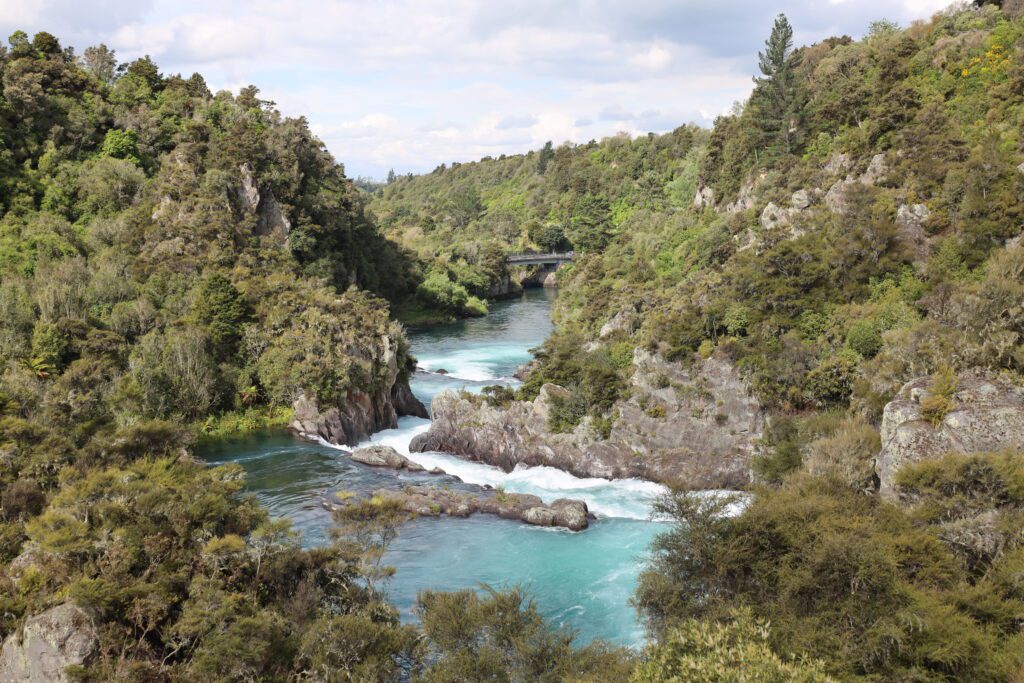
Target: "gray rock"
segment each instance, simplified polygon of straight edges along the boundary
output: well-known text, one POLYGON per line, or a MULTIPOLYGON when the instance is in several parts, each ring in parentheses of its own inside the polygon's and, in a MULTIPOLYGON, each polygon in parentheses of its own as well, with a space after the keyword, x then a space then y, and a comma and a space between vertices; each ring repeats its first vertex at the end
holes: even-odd
POLYGON ((553 402, 570 394, 565 388, 546 383, 533 402, 515 401, 500 408, 451 392, 443 392, 433 400, 431 429, 413 439, 410 447, 413 452, 444 451, 511 471, 518 465, 555 467, 582 477, 626 478, 635 477, 696 488, 737 487, 749 482, 749 463, 764 427, 764 413, 735 368, 725 357, 698 358, 688 365, 666 362, 662 357, 639 348, 634 352, 631 397, 617 402, 611 411, 616 417, 608 439, 601 438, 586 419, 572 433, 553 433, 548 424, 553 402), (662 415, 648 414, 651 405, 661 406, 662 415))
POLYGON ((802 189, 793 193, 791 200, 791 207, 798 210, 804 210, 810 207, 813 201, 811 193, 808 190, 802 189))
POLYGON ((284 212, 283 208, 276 199, 272 191, 267 189, 260 200, 258 210, 257 223, 255 232, 259 235, 270 235, 285 238, 290 234, 291 224, 284 212))
POLYGON ((1024 163, 1021 163, 1021 164, 1017 166, 1017 171, 1023 174, 1024 174, 1024 163))
POLYGON ((249 162, 245 162, 240 167, 240 184, 236 191, 236 198, 240 207, 243 212, 255 212, 259 206, 260 200, 260 195, 254 175, 254 170, 249 162))
POLYGON ((425 468, 399 453, 394 448, 384 445, 376 444, 355 450, 351 456, 352 460, 373 467, 385 467, 400 470, 406 470, 414 472, 424 472, 425 468))
POLYGON ((879 153, 873 156, 866 170, 859 178, 860 183, 866 185, 874 185, 885 176, 888 172, 884 154, 879 153))
POLYGON ((587 528, 589 512, 586 503, 580 500, 572 499, 558 499, 551 504, 551 507, 554 511, 554 524, 574 531, 578 531, 587 528))
MULTIPOLYGON (((466 517, 476 513, 491 514, 537 526, 567 528, 574 531, 587 529, 589 516, 586 504, 582 501, 571 499, 560 499, 547 507, 539 497, 529 494, 510 493, 479 487, 476 491, 458 490, 428 486, 408 486, 400 490, 378 489, 369 495, 396 501, 406 511, 417 515, 437 517, 443 515, 466 517)), ((366 497, 346 495, 323 500, 326 508, 337 509, 359 502, 366 497)))
POLYGON ((771 202, 762 211, 760 218, 760 224, 763 230, 772 230, 778 227, 787 227, 791 225, 791 216, 789 211, 780 207, 771 202))
POLYGON ((599 338, 604 339, 618 332, 622 332, 628 334, 632 334, 635 330, 638 323, 636 310, 633 308, 626 308, 619 311, 610 318, 601 328, 599 332, 599 338))
POLYGON ((845 173, 849 170, 852 165, 852 160, 848 154, 841 152, 834 152, 823 167, 824 172, 831 175, 837 175, 845 173))
POLYGON ((0 652, 0 683, 63 683, 71 680, 66 671, 66 667, 86 664, 96 653, 99 645, 97 629, 93 619, 87 612, 70 603, 64 603, 27 619, 22 630, 11 635, 6 639, 0 652))
POLYGON ((693 206, 698 209, 714 208, 715 202, 715 194, 713 189, 709 187, 702 187, 697 190, 693 203, 693 206))
POLYGON ((760 183, 766 176, 763 172, 756 177, 748 177, 741 186, 737 197, 735 201, 725 206, 724 212, 730 214, 739 213, 753 209, 755 205, 755 190, 760 183))
POLYGON ((555 512, 550 508, 538 506, 527 509, 523 514, 523 521, 532 525, 549 527, 554 525, 555 519, 555 512))
POLYGON ((308 438, 321 439, 333 444, 353 446, 369 437, 373 432, 396 427, 398 415, 427 416, 426 408, 411 394, 406 377, 398 371, 398 341, 387 335, 381 335, 375 348, 364 349, 367 358, 384 377, 370 393, 357 389, 351 389, 334 405, 322 405, 314 392, 300 391, 293 401, 293 419, 289 426, 292 430, 308 438))
POLYGON ((930 394, 931 378, 920 378, 904 385, 896 398, 885 406, 881 430, 882 449, 876 460, 876 470, 880 483, 880 493, 891 500, 899 497, 894 483, 896 474, 904 465, 941 457, 948 453, 972 453, 1024 448, 1024 389, 1000 381, 981 378, 961 378, 953 398, 953 408, 937 426, 922 416, 920 402, 930 394))
POLYGON ((923 225, 930 216, 930 211, 926 205, 920 204, 907 205, 903 204, 897 210, 896 222, 898 239, 915 265, 922 267, 927 260, 929 253, 929 241, 923 225))

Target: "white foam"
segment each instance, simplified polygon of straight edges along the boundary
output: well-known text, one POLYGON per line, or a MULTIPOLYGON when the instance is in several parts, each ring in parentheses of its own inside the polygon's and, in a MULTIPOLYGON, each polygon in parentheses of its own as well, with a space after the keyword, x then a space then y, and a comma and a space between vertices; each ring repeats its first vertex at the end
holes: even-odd
MULTIPOLYGON (((397 428, 378 432, 359 446, 371 443, 389 446, 429 470, 437 467, 467 483, 503 489, 510 492, 532 494, 549 503, 558 498, 569 497, 585 500, 591 512, 600 517, 648 520, 652 518, 652 503, 669 489, 658 483, 636 479, 581 478, 550 466, 526 467, 521 465, 508 474, 497 467, 438 452, 411 453, 408 446, 413 438, 429 429, 430 421, 422 418, 402 417, 397 428)), ((745 501, 741 499, 731 504, 725 514, 732 516, 742 511, 745 501)), ((734 495, 727 491, 706 491, 705 495, 734 495)))

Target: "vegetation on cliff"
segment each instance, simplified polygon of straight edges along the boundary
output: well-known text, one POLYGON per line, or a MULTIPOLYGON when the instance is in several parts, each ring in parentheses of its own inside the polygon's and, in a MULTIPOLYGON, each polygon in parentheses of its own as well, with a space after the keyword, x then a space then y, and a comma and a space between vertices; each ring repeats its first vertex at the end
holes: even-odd
POLYGON ((1016 516, 1021 508, 1013 487, 1021 455, 962 454, 905 469, 896 505, 878 497, 875 467, 883 409, 911 379, 932 377, 921 411, 937 426, 950 409, 958 378, 979 374, 1019 387, 1024 381, 1024 248, 1020 244, 1024 212, 1024 13, 1019 2, 962 4, 904 29, 876 21, 862 41, 840 36, 794 50, 789 23, 780 16, 765 46, 753 95, 705 132, 685 126, 667 135, 563 145, 524 155, 442 167, 423 177, 397 180, 372 201, 382 226, 406 244, 444 259, 494 242, 513 248, 576 248, 577 262, 560 274, 555 333, 540 349, 519 397, 532 398, 547 381, 571 391, 551 413, 552 428, 569 431, 589 413, 600 439, 630 393, 631 350, 638 345, 684 365, 713 355, 734 363, 769 414, 769 427, 752 467, 760 480, 743 514, 727 520, 678 493, 664 503, 679 525, 659 541, 636 600, 663 649, 648 653, 653 663, 675 666, 679 624, 694 619, 730 624, 741 606, 772 625, 766 640, 777 655, 816 658, 828 674, 843 680, 1005 680, 1020 676, 1020 602, 1021 542, 1016 516), (459 191, 479 197, 475 214, 459 222, 446 198, 459 191))

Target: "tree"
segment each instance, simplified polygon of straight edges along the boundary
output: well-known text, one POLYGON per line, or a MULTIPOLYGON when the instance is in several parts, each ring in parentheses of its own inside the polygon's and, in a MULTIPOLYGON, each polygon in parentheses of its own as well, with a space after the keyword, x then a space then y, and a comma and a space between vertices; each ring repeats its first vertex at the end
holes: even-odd
POLYGON ((387 184, 392 184, 396 181, 397 177, 395 173, 394 169, 390 169, 387 175, 387 184))
POLYGON ((538 160, 537 169, 538 173, 542 175, 545 174, 549 162, 555 157, 552 142, 548 140, 538 154, 538 160))
POLYGON ((99 45, 86 48, 83 54, 82 61, 85 69, 101 82, 107 84, 111 84, 115 76, 117 65, 115 51, 110 49, 103 43, 99 45))
POLYGON ((768 148, 783 147, 788 154, 791 150, 791 132, 794 127, 790 118, 794 115, 795 87, 793 68, 797 65, 793 55, 793 30, 785 14, 779 14, 775 20, 771 34, 765 45, 765 51, 759 53, 759 69, 764 76, 755 78, 756 88, 752 100, 756 107, 758 123, 762 133, 764 146, 768 148))

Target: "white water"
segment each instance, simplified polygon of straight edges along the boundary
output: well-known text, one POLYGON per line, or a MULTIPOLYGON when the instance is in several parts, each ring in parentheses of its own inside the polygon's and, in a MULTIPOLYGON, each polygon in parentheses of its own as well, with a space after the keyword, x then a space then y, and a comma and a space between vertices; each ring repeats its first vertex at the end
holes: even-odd
POLYGON ((651 502, 668 489, 659 484, 635 479, 610 480, 601 478, 581 478, 552 467, 518 467, 509 474, 496 467, 438 452, 410 453, 409 445, 413 437, 428 430, 431 421, 422 418, 402 417, 397 428, 378 432, 362 445, 375 444, 388 445, 428 469, 438 467, 468 483, 502 488, 507 491, 537 495, 548 504, 557 498, 570 497, 584 500, 591 512, 600 517, 648 520, 651 516, 651 502))

